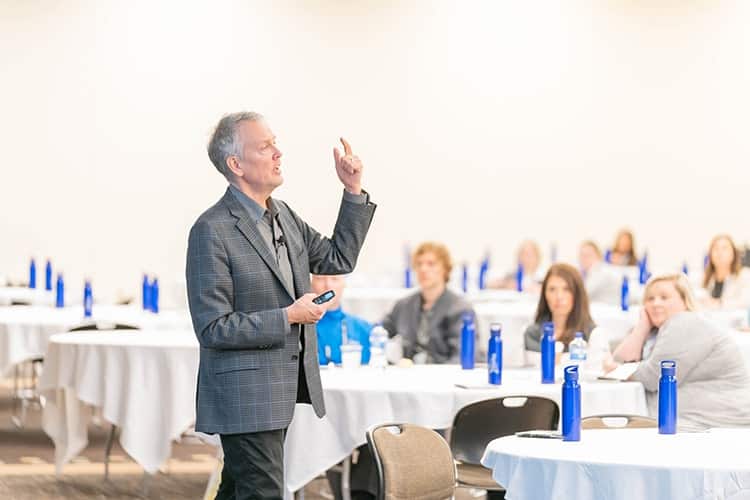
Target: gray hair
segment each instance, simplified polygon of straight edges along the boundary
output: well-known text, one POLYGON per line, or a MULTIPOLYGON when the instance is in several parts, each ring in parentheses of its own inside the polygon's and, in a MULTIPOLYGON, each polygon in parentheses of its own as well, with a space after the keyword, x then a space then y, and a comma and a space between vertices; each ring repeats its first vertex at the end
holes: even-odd
POLYGON ((237 130, 239 124, 244 121, 263 121, 264 117, 260 114, 255 112, 247 112, 246 111, 228 114, 223 116, 217 125, 208 144, 207 150, 209 158, 219 172, 229 180, 233 180, 233 176, 227 164, 227 158, 231 156, 237 156, 242 158, 242 145, 239 140, 237 130))

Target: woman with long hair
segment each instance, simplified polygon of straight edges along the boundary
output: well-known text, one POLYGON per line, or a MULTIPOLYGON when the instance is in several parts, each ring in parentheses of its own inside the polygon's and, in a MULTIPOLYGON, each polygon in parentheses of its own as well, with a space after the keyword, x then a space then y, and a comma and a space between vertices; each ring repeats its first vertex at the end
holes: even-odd
POLYGON ((540 351, 540 344, 542 333, 542 324, 549 321, 554 322, 555 340, 564 344, 566 351, 568 345, 575 337, 577 331, 583 332, 584 337, 587 341, 595 325, 590 314, 588 297, 580 273, 573 266, 562 263, 558 263, 551 266, 545 276, 534 321, 526 330, 524 335, 526 351, 540 351))
POLYGON ((702 284, 709 296, 705 301, 705 305, 714 308, 743 309, 750 307, 750 270, 742 267, 740 252, 729 235, 725 234, 719 234, 713 238, 709 247, 709 257, 702 284))
POLYGON ((617 233, 611 253, 611 263, 615 265, 632 266, 637 265, 638 261, 635 250, 635 244, 633 232, 626 229, 622 229, 617 233))

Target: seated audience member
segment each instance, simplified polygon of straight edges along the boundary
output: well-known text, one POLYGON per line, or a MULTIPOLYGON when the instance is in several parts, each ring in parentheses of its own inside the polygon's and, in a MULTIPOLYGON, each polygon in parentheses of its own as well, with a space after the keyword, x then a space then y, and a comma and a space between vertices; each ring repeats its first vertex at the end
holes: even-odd
POLYGON ((488 287, 512 290, 517 290, 517 281, 518 265, 523 269, 522 290, 525 291, 535 293, 539 292, 541 283, 543 276, 541 273, 541 252, 537 243, 532 240, 525 240, 520 245, 517 252, 517 267, 508 272, 501 278, 490 280, 488 287))
POLYGON ((591 302, 598 302, 616 305, 619 305, 621 300, 621 286, 622 280, 619 274, 611 269, 608 264, 603 261, 602 253, 597 245, 592 241, 588 240, 583 242, 579 248, 579 261, 587 294, 591 302))
POLYGON ((658 416, 658 390, 661 373, 660 362, 664 360, 675 360, 678 389, 678 417, 681 424, 703 427, 727 427, 750 426, 750 376, 739 348, 725 329, 718 326, 696 311, 695 300, 686 277, 681 274, 654 277, 645 286, 643 311, 637 325, 615 350, 613 357, 605 362, 605 370, 614 369, 619 362, 641 361, 630 379, 644 384, 649 412, 653 416, 658 416))
POLYGON ((638 262, 635 251, 634 235, 631 231, 624 229, 617 233, 614 244, 611 251, 611 264, 615 265, 630 266, 635 266, 638 262))
POLYGON ((524 338, 526 350, 539 352, 542 333, 542 323, 550 321, 554 323, 555 339, 564 344, 566 352, 569 343, 575 338, 576 332, 582 331, 587 342, 595 325, 590 315, 588 298, 579 272, 572 266, 562 263, 551 265, 544 279, 534 322, 525 331, 524 338))
POLYGON ((311 286, 313 293, 320 294, 332 289, 335 293, 334 298, 326 304, 327 310, 316 326, 317 332, 319 361, 321 365, 326 365, 330 362, 341 365, 341 347, 344 330, 349 343, 355 341, 362 345, 362 354, 361 361, 363 365, 369 363, 370 355, 369 334, 372 326, 364 319, 345 313, 340 306, 345 284, 344 276, 312 275, 311 280, 311 286))
POLYGON ((419 287, 419 291, 398 301, 382 322, 390 337, 401 335, 404 357, 412 359, 416 363, 457 363, 460 358, 460 339, 463 312, 472 311, 470 305, 459 295, 448 289, 447 286, 452 266, 450 254, 445 246, 439 243, 427 242, 421 244, 413 254, 413 267, 419 287))
POLYGON ((740 253, 730 236, 722 234, 713 238, 709 248, 709 259, 704 274, 703 285, 709 296, 705 301, 705 305, 714 308, 741 309, 750 308, 750 269, 743 268, 740 253))

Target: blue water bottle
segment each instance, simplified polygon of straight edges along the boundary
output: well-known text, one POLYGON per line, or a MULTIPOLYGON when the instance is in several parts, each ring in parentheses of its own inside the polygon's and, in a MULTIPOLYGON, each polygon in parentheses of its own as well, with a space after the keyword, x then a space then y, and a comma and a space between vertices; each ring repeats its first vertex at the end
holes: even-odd
POLYGON ((52 289, 52 270, 51 261, 48 259, 46 263, 45 270, 45 290, 47 291, 51 291, 52 289))
POLYGON ((463 323, 461 334, 461 353, 460 351, 462 369, 469 370, 474 368, 475 356, 475 330, 473 313, 469 311, 463 313, 462 319, 463 323))
POLYGON ((627 276, 623 276, 623 279, 621 287, 621 307, 622 311, 629 311, 629 285, 627 276))
POLYGON ((676 368, 676 361, 665 360, 661 362, 661 375, 659 383, 658 416, 658 426, 660 434, 675 434, 677 421, 677 391, 676 368))
POLYGON ((412 287, 412 279, 411 256, 411 252, 408 245, 404 247, 405 262, 404 273, 404 286, 408 289, 412 287))
POLYGON ((541 358, 542 382, 544 384, 550 384, 554 383, 555 355, 555 349, 554 326, 553 322, 544 322, 542 326, 542 336, 540 344, 541 358))
POLYGON ((564 370, 564 382, 562 386, 562 432, 564 441, 580 441, 581 421, 581 389, 578 382, 579 374, 577 365, 567 366, 564 370))
POLYGON ((151 288, 148 276, 144 273, 142 283, 142 306, 143 310, 150 310, 151 306, 151 288))
POLYGON ((645 284, 648 278, 648 253, 644 252, 643 258, 639 261, 638 265, 639 271, 639 282, 641 285, 645 284))
POLYGON ((58 309, 64 307, 64 282, 62 274, 58 273, 57 277, 56 286, 56 292, 55 305, 58 309))
POLYGON ((523 291, 523 287, 524 271, 523 266, 519 261, 516 273, 516 289, 519 293, 523 291))
POLYGON ((36 288, 36 270, 35 259, 32 258, 30 262, 29 273, 29 288, 34 289, 36 288))
POLYGON ((462 289, 465 294, 468 290, 468 266, 465 262, 462 267, 462 289))
POLYGON ((687 263, 684 260, 682 268, 682 273, 686 276, 690 275, 689 274, 689 271, 687 263))
POLYGON ((151 312, 155 313, 159 313, 159 288, 158 279, 154 278, 151 284, 150 291, 150 298, 151 302, 150 307, 151 312))
POLYGON ((489 384, 498 385, 502 384, 502 367, 503 345, 501 335, 501 324, 497 323, 493 323, 490 327, 490 336, 487 354, 488 358, 488 380, 489 384))
POLYGON ((604 259, 605 262, 611 264, 612 257, 612 253, 611 249, 607 249, 605 252, 604 259))
POLYGON ((85 282, 84 291, 83 303, 84 309, 84 317, 88 318, 92 317, 92 312, 93 300, 92 289, 90 281, 86 280, 85 282))
POLYGON ((482 260, 480 266, 478 280, 478 287, 480 291, 486 289, 486 279, 489 267, 489 255, 482 260))

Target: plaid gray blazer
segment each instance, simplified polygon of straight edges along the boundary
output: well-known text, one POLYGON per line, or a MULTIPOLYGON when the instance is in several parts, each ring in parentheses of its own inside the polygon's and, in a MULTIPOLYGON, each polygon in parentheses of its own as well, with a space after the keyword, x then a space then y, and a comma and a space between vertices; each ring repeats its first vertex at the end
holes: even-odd
POLYGON ((223 197, 199 217, 190 230, 186 271, 189 306, 195 333, 200 344, 200 359, 197 389, 197 411, 196 430, 207 433, 231 434, 255 432, 287 428, 291 420, 296 402, 311 403, 319 418, 325 414, 317 354, 317 337, 315 325, 289 325, 283 309, 310 289, 310 274, 344 274, 353 270, 375 210, 373 203, 358 204, 342 200, 332 238, 323 237, 300 218, 283 202, 275 200, 290 259, 295 286, 293 298, 286 289, 274 256, 239 201, 227 190, 223 197))

